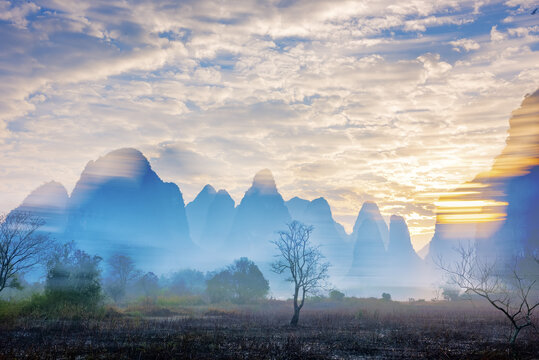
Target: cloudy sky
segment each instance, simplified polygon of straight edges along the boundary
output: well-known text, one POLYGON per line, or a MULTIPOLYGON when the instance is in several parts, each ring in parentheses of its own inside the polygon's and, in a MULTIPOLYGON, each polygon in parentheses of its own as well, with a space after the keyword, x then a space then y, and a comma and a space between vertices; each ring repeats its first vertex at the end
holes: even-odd
POLYGON ((119 147, 136 147, 146 155, 161 178, 178 183, 187 202, 207 183, 227 189, 238 202, 249 185, 256 170, 270 168, 285 199, 296 195, 310 199, 323 196, 331 203, 336 219, 350 229, 363 200, 376 200, 385 216, 398 213, 407 219, 416 249, 430 240, 434 224, 433 203, 441 193, 489 168, 504 146, 510 114, 527 94, 539 88, 539 13, 531 15, 539 3, 527 0, 491 1, 426 0, 392 1, 317 1, 313 0, 249 1, 98 1, 0 1, 0 212, 16 207, 31 190, 52 179, 62 182, 70 192, 87 162, 119 147))

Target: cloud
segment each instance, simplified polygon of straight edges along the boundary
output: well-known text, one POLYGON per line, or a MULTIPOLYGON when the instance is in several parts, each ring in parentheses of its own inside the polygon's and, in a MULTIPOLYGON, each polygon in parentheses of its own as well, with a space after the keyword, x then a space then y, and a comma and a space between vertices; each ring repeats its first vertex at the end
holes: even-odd
POLYGON ((396 211, 408 219, 415 242, 424 243, 432 231, 434 215, 422 193, 455 186, 487 169, 504 145, 509 114, 521 102, 523 95, 539 87, 539 68, 536 48, 537 28, 512 8, 526 4, 490 4, 501 14, 498 20, 480 12, 483 7, 472 1, 418 1, 396 4, 392 1, 297 1, 277 4, 271 1, 226 2, 219 5, 208 1, 110 2, 45 0, 34 3, 2 3, 0 70, 0 194, 5 211, 17 205, 30 190, 53 178, 72 188, 86 162, 116 148, 127 146, 141 148, 163 180, 177 182, 189 202, 206 182, 228 190, 238 202, 258 169, 270 167, 285 198, 297 195, 312 198, 326 196, 338 218, 350 228, 363 200, 377 200, 385 217, 396 211), (513 17, 509 24, 502 21, 509 15, 513 17))
POLYGON ((537 5, 537 2, 534 0, 509 0, 505 2, 505 5, 511 7, 517 7, 530 8, 537 5))
POLYGON ((27 16, 38 11, 40 7, 34 3, 30 2, 25 2, 14 4, 8 1, 0 1, 0 20, 6 21, 10 23, 15 27, 21 29, 25 29, 28 24, 27 16))
POLYGON ((460 52, 461 50, 462 49, 468 52, 472 50, 476 50, 480 48, 480 44, 475 41, 471 39, 467 39, 463 38, 464 39, 461 39, 449 42, 453 47, 453 50, 460 52))
POLYGON ((490 37, 491 41, 496 42, 502 41, 505 39, 506 35, 501 32, 497 30, 497 25, 496 25, 492 27, 490 33, 490 37))
POLYGON ((473 22, 474 21, 470 17, 450 16, 446 16, 438 17, 434 16, 430 16, 424 18, 406 21, 404 25, 404 31, 414 31, 425 32, 428 27, 440 26, 449 24, 456 25, 460 25, 473 22))

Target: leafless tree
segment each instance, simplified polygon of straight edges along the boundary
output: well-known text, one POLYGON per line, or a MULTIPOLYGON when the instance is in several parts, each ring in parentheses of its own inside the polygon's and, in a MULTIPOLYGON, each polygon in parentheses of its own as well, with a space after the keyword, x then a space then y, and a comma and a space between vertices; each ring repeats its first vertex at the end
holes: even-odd
POLYGON ((139 273, 136 269, 133 259, 129 256, 117 253, 110 257, 107 262, 110 268, 111 282, 108 284, 107 289, 112 298, 117 302, 122 299, 125 295, 128 282, 138 278, 139 273))
POLYGON ((30 212, 22 211, 14 211, 6 215, 4 214, 0 215, 0 292, 7 287, 13 287, 17 285, 16 278, 17 275, 32 268, 43 260, 46 252, 51 248, 53 243, 50 237, 37 231, 45 224, 44 220, 34 215, 30 212))
POLYGON ((527 327, 533 326, 533 312, 539 305, 539 290, 537 286, 537 279, 539 275, 539 261, 529 256, 519 256, 514 258, 511 264, 505 264, 500 261, 495 261, 479 257, 474 246, 466 246, 460 245, 456 250, 459 256, 455 263, 448 265, 444 264, 440 257, 436 263, 449 277, 449 282, 455 284, 469 294, 475 294, 485 299, 496 309, 503 313, 513 326, 510 337, 510 344, 514 344, 521 330, 527 327))
POLYGON ((294 312, 290 324, 294 326, 298 323, 300 311, 304 304, 306 294, 316 292, 316 290, 323 287, 324 283, 328 276, 329 263, 324 262, 325 257, 321 253, 318 247, 313 246, 310 241, 310 236, 313 230, 313 226, 307 226, 297 221, 287 224, 288 230, 279 232, 279 239, 272 241, 279 251, 278 258, 272 265, 272 271, 278 274, 286 273, 290 275, 286 280, 294 283, 294 294, 293 298, 294 312))

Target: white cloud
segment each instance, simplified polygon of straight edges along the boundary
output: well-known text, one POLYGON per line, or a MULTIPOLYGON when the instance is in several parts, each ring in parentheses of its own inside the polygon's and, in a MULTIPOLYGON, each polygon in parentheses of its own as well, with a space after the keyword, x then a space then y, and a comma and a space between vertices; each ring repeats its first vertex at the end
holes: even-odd
POLYGON ((10 23, 14 26, 20 29, 26 28, 28 24, 26 17, 31 14, 37 12, 40 8, 39 6, 31 2, 23 2, 15 4, 12 4, 8 1, 2 0, 4 1, 0 1, 0 20, 6 21, 10 23))
POLYGON ((425 32, 428 27, 438 26, 450 24, 456 25, 460 25, 472 22, 474 21, 470 17, 448 16, 437 17, 435 16, 430 16, 424 18, 413 20, 409 20, 405 22, 404 27, 404 31, 416 31, 425 32))
POLYGON ((539 86, 537 54, 530 45, 537 41, 537 30, 515 18, 510 29, 463 35, 459 38, 428 32, 432 27, 462 25, 480 18, 473 1, 417 1, 399 4, 393 2, 297 1, 281 9, 270 3, 243 1, 241 9, 228 3, 217 6, 207 1, 169 2, 138 2, 127 6, 122 2, 47 1, 37 3, 43 8, 56 10, 25 23, 25 29, 2 25, 4 50, 0 57, 0 195, 5 210, 17 205, 31 189, 53 178, 72 188, 85 163, 115 148, 126 146, 141 148, 163 179, 177 182, 189 201, 205 183, 229 190, 238 202, 256 170, 267 167, 273 170, 283 196, 327 197, 339 219, 351 224, 363 200, 377 200, 386 216, 396 211, 410 219, 414 240, 422 244, 432 232, 433 216, 431 204, 419 195, 424 192, 450 188, 486 169, 504 145, 508 116, 526 94, 539 86))
POLYGON ((468 52, 468 51, 475 50, 479 49, 480 47, 479 43, 471 39, 462 38, 464 39, 459 39, 454 41, 448 42, 453 46, 453 50, 457 51, 458 53, 462 49, 468 52))
POLYGON ((491 41, 495 42, 499 42, 504 40, 506 37, 507 36, 503 33, 497 30, 497 25, 491 27, 490 36, 491 41))
POLYGON ((505 5, 511 7, 519 7, 530 8, 537 5, 537 1, 535 0, 509 0, 505 2, 505 5))

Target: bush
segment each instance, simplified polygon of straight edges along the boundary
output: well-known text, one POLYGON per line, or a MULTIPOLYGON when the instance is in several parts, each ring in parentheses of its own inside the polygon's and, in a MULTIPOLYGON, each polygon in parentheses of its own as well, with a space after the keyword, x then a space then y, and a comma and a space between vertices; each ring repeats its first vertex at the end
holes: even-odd
POLYGON ((382 299, 385 301, 391 301, 392 299, 391 300, 391 295, 388 293, 382 293, 382 299))
POLYGON ((142 276, 137 280, 136 285, 142 292, 146 298, 150 298, 150 297, 154 298, 157 296, 159 289, 159 280, 157 276, 152 272, 148 272, 142 276))
POLYGON ((18 301, 0 301, 0 322, 3 324, 8 324, 13 322, 18 318, 24 317, 35 318, 63 319, 78 320, 109 317, 114 316, 118 316, 118 313, 112 309, 101 306, 93 308, 89 308, 85 305, 59 299, 46 293, 41 294, 34 294, 31 298, 18 301))
POLYGON ((333 290, 329 292, 329 296, 331 300, 336 301, 341 301, 344 299, 345 295, 343 292, 337 290, 333 290))
POLYGON ((198 295, 203 294, 206 288, 206 281, 203 273, 199 271, 190 269, 185 269, 180 271, 176 272, 165 278, 162 278, 163 285, 167 288, 167 292, 176 295, 198 295))
POLYGON ((0 317, 5 321, 23 316, 39 318, 57 318, 77 320, 106 316, 109 311, 102 306, 102 300, 99 265, 101 258, 97 256, 91 256, 84 252, 75 249, 72 242, 55 249, 47 263, 47 274, 44 292, 34 294, 28 299, 15 302, 0 301, 0 317))
POLYGON ((28 299, 17 301, 0 301, 0 321, 4 324, 12 323, 18 318, 24 317, 39 318, 56 318, 77 320, 92 317, 98 316, 102 309, 98 308, 89 310, 87 307, 72 302, 62 301, 55 297, 47 294, 34 294, 28 299))
POLYGON ((211 277, 207 282, 207 288, 206 290, 211 303, 227 302, 232 301, 235 295, 234 292, 234 283, 232 273, 228 270, 224 270, 211 277))
POLYGON ((29 302, 24 306, 23 315, 39 318, 43 317, 48 318, 57 318, 79 320, 90 316, 94 313, 96 309, 91 309, 94 311, 91 311, 86 307, 69 300, 60 297, 60 293, 59 292, 52 294, 48 293, 42 294, 37 294, 33 295, 29 302))
POLYGON ((0 322, 3 324, 11 323, 18 318, 23 311, 27 301, 8 301, 0 300, 0 322))
POLYGON ((91 256, 80 250, 75 250, 72 243, 70 243, 59 249, 48 263, 48 270, 44 295, 36 295, 31 299, 38 306, 43 306, 48 309, 53 308, 79 308, 85 311, 94 311, 101 303, 103 298, 101 292, 99 262, 100 264, 101 258, 97 256, 91 256))
POLYGON ((240 304, 244 304, 265 298, 269 291, 269 284, 255 263, 245 257, 236 260, 234 264, 210 278, 206 283, 207 288, 206 291, 212 303, 221 302, 231 302, 240 304))
POLYGON ((450 301, 458 301, 460 298, 460 290, 455 288, 454 288, 447 287, 443 289, 442 295, 445 300, 450 301))

